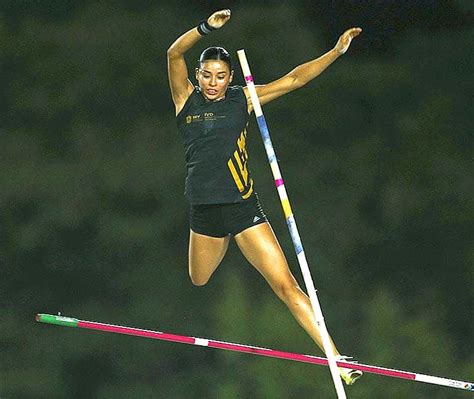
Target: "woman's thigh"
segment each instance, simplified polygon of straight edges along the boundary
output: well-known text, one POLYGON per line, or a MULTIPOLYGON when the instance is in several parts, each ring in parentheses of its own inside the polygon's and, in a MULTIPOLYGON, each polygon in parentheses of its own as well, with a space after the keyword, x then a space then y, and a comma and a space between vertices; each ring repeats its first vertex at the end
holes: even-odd
POLYGON ((196 285, 205 285, 207 282, 221 262, 228 248, 230 237, 214 237, 200 234, 190 230, 189 251, 189 272, 192 282, 196 285))
POLYGON ((235 236, 236 243, 243 254, 250 263, 259 271, 272 287, 277 292, 289 285, 296 287, 297 283, 290 271, 287 261, 275 235, 269 223, 263 223, 247 229, 235 236))

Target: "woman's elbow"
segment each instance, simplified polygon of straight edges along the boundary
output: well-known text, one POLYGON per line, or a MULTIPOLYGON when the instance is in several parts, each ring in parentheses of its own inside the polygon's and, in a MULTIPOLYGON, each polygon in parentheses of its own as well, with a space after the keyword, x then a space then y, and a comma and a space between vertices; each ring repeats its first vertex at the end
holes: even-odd
POLYGON ((173 46, 170 46, 167 50, 167 57, 169 58, 173 58, 173 56, 175 52, 175 49, 174 51, 173 46))
POLYGON ((297 76, 293 76, 292 78, 291 85, 291 91, 298 89, 304 86, 307 82, 304 81, 304 80, 297 76))
POLYGON ((172 44, 167 50, 167 55, 168 59, 171 59, 176 58, 182 55, 180 51, 178 50, 174 44, 172 44))
POLYGON ((287 75, 287 81, 286 81, 289 91, 292 91, 301 87, 305 84, 299 75, 293 71, 287 75))

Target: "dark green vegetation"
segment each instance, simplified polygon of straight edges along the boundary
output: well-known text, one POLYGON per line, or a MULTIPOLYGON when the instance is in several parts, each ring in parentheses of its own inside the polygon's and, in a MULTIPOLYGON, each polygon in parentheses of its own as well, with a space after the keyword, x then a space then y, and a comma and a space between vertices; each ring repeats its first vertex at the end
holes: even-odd
MULTIPOLYGON (((234 246, 207 287, 193 288, 187 276, 187 206, 183 195, 184 159, 167 84, 166 49, 176 37, 212 11, 206 2, 110 2, 2 1, 0 11, 0 398, 327 398, 336 396, 326 368, 127 337, 36 324, 34 314, 61 312, 67 316, 308 353, 321 354, 234 246)), ((245 47, 256 83, 267 82, 331 48, 346 27, 361 25, 364 31, 346 54, 310 85, 266 106, 265 112, 328 326, 341 350, 363 362, 465 380, 474 380, 473 337, 474 213, 472 96, 474 85, 472 6, 469 1, 427 1, 415 2, 255 2, 238 2, 229 26, 202 41, 187 57, 191 68, 204 46, 224 45, 232 54, 245 47)), ((250 163, 263 204, 296 275, 302 281, 255 122, 250 127, 250 163)), ((348 391, 350 398, 468 398, 465 392, 376 376, 367 376, 348 391)), ((213 9, 233 2, 213 2, 213 9)), ((236 81, 242 85, 241 71, 237 68, 236 81)))

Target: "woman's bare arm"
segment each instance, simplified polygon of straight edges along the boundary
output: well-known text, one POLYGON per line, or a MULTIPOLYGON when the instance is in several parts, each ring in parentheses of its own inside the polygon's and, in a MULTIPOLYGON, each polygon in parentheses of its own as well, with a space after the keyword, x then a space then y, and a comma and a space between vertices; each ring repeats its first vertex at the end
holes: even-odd
MULTIPOLYGON (((361 28, 351 28, 344 32, 340 37, 334 48, 318 58, 305 63, 298 66, 294 69, 284 76, 268 84, 256 86, 256 90, 260 100, 261 104, 267 103, 279 97, 305 85, 319 75, 341 55, 346 52, 353 38, 360 34, 361 28)), ((247 88, 244 89, 249 103, 249 109, 251 109, 250 97, 247 88)))
MULTIPOLYGON (((176 108, 176 115, 181 110, 194 88, 189 79, 187 66, 185 61, 184 54, 190 49, 203 37, 199 32, 197 28, 193 28, 182 35, 170 46, 167 52, 168 70, 169 83, 173 101, 176 108)), ((208 24, 215 29, 222 27, 230 18, 230 10, 222 10, 214 13, 207 19, 208 24)))

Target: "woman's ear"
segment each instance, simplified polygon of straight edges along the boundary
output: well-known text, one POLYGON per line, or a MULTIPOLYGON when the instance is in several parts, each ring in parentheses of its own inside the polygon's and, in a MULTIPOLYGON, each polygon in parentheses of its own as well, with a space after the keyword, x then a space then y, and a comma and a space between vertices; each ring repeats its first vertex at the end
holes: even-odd
POLYGON ((196 80, 198 80, 199 70, 199 68, 195 68, 195 76, 196 80))
POLYGON ((229 82, 230 84, 232 82, 234 73, 234 70, 232 70, 230 75, 229 82))

